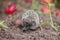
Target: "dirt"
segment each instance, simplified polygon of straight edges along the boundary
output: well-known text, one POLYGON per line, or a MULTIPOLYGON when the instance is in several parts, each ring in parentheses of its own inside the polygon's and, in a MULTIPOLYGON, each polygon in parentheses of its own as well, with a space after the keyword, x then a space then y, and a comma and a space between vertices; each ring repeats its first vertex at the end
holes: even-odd
MULTIPOLYGON (((2 20, 5 21, 5 23, 9 28, 7 29, 7 31, 3 30, 2 28, 0 28, 0 40, 60 40, 60 32, 57 32, 50 25, 45 25, 46 24, 42 25, 41 29, 39 28, 37 30, 34 31, 28 30, 26 32, 23 32, 22 29, 21 29, 12 23, 11 22, 17 19, 21 19, 23 13, 25 13, 25 11, 29 10, 30 9, 30 6, 31 4, 29 4, 29 5, 27 3, 25 3, 25 1, 23 1, 23 5, 19 6, 18 5, 20 5, 20 4, 17 5, 18 10, 13 15, 7 15, 5 14, 4 10, 7 7, 5 6, 5 8, 2 8, 3 11, 1 11, 2 13, 0 17, 0 20, 2 20), (27 5, 28 5, 28 6, 27 5), (21 9, 22 8, 22 9, 21 9)), ((39 15, 41 19, 45 21, 45 20, 50 20, 49 17, 47 17, 44 15, 42 14, 42 15, 39 15)), ((38 10, 39 10, 39 8, 41 8, 43 6, 39 4, 38 10)), ((6 6, 8 2, 6 2, 6 6)), ((22 3, 22 2, 21 2, 22 3)))

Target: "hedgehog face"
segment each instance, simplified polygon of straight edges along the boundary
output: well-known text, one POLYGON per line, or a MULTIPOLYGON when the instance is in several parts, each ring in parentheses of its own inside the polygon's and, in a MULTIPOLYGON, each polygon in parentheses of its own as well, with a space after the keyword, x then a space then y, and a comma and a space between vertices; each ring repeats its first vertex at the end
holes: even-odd
POLYGON ((30 22, 24 21, 22 25, 23 26, 22 29, 24 31, 32 29, 33 30, 38 29, 34 26, 36 26, 36 22, 34 21, 30 22))
POLYGON ((32 25, 32 23, 27 21, 23 21, 23 25, 22 23, 23 27, 22 29, 25 30, 29 30, 32 25))

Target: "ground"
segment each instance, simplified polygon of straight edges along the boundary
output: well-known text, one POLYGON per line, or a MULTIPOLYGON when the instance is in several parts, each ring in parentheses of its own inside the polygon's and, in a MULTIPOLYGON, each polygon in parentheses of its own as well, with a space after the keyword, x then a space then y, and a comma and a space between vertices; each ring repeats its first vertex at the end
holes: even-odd
MULTIPOLYGON (((42 29, 38 28, 37 30, 33 31, 29 30, 25 32, 23 32, 20 28, 15 25, 12 24, 12 26, 10 22, 16 20, 17 19, 21 19, 23 13, 26 13, 24 12, 30 9, 30 5, 32 4, 29 4, 29 5, 23 2, 23 5, 19 6, 20 4, 17 5, 18 11, 12 15, 7 15, 4 13, 4 9, 2 7, 3 12, 2 10, 2 13, 0 17, 0 21, 1 20, 5 21, 5 24, 9 27, 6 32, 5 30, 4 32, 4 30, 0 28, 0 40, 60 40, 60 32, 56 32, 50 25, 42 25, 42 29), (29 6, 26 6, 27 5, 29 6), (22 8, 22 9, 21 10, 21 8, 22 8)), ((44 15, 40 15, 40 17, 43 21, 44 20, 47 18, 49 21, 49 17, 45 17, 44 15)), ((42 6, 41 4, 38 8, 38 9, 42 7, 42 6)))

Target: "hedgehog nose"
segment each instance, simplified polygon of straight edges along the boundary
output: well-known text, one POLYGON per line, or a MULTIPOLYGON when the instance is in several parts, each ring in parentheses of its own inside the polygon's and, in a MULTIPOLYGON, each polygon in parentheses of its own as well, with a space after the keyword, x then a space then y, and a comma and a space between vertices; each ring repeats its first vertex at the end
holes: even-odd
POLYGON ((26 31, 27 30, 26 27, 21 28, 24 30, 22 31, 26 31))

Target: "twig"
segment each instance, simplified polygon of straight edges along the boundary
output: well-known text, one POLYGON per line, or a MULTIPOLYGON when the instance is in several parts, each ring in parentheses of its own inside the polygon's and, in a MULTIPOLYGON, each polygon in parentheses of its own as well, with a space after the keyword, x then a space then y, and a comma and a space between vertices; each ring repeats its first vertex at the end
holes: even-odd
POLYGON ((54 25, 52 16, 51 12, 52 12, 50 8, 52 7, 49 5, 50 3, 50 0, 49 1, 48 6, 49 4, 48 8, 49 6, 50 12, 50 16, 51 24, 50 22, 51 27, 55 29, 57 32, 58 30, 54 25))

